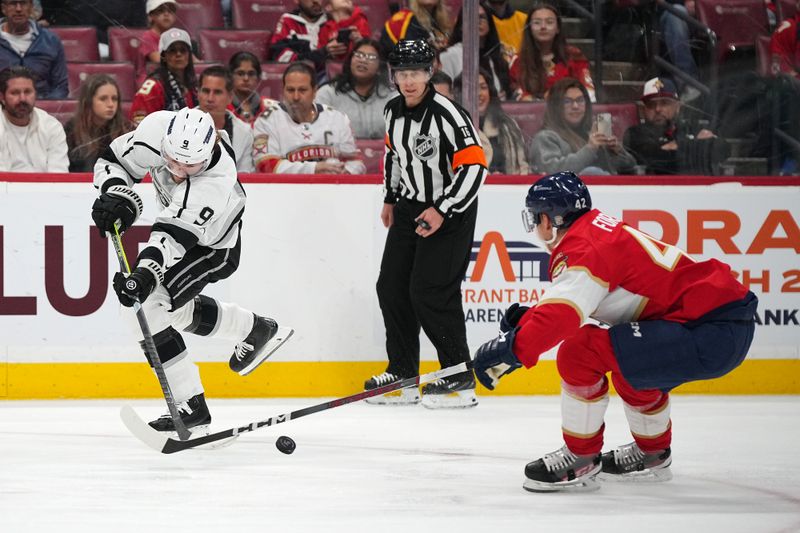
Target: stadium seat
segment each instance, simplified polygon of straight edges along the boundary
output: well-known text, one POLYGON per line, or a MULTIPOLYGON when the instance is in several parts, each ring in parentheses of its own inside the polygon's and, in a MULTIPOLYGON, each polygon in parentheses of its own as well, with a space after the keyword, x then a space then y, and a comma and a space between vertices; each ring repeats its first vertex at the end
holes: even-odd
POLYGON ((784 20, 792 19, 796 15, 797 7, 796 0, 779 0, 781 7, 781 9, 784 20))
POLYGON ((205 29, 199 31, 199 42, 202 55, 204 61, 220 61, 227 64, 231 56, 237 52, 242 51, 252 52, 261 62, 267 61, 269 40, 271 32, 262 30, 219 30, 205 29))
POLYGON ((366 169, 366 174, 381 174, 383 171, 384 143, 384 139, 356 139, 356 146, 361 152, 366 169))
POLYGON ((50 26, 48 29, 59 37, 63 45, 67 62, 87 62, 100 60, 98 47, 97 32, 95 27, 74 26, 68 27, 50 26))
POLYGON ((327 60, 326 63, 326 75, 329 81, 337 77, 343 70, 343 61, 327 60))
POLYGON ((526 143, 535 136, 542 127, 546 105, 542 102, 518 102, 502 102, 501 107, 509 116, 516 120, 525 138, 526 143))
POLYGON ((621 141, 626 130, 631 126, 640 124, 637 104, 633 102, 627 103, 599 104, 593 104, 593 112, 595 116, 599 113, 610 113, 612 117, 612 130, 615 136, 621 141))
POLYGON ((81 83, 90 75, 100 73, 107 74, 115 78, 120 89, 120 95, 122 100, 132 100, 136 90, 134 78, 135 74, 133 65, 129 63, 119 62, 89 62, 85 63, 67 63, 69 91, 70 98, 78 98, 81 83))
POLYGON ((757 73, 761 76, 771 76, 771 68, 772 62, 770 49, 771 37, 769 36, 764 35, 757 37, 756 42, 757 73))
POLYGON ((282 14, 293 11, 297 6, 294 0, 232 0, 232 12, 233 26, 238 29, 274 30, 278 21, 282 14))
POLYGON ((718 39, 717 52, 719 61, 723 61, 734 51, 743 48, 753 50, 757 36, 768 34, 768 24, 766 11, 763 0, 696 0, 696 8, 697 18, 715 32, 718 39))
POLYGON ((288 63, 267 62, 262 64, 262 73, 259 91, 262 97, 267 97, 279 100, 282 98, 282 78, 284 70, 288 67, 288 63))
POLYGON ((36 107, 41 109, 50 114, 60 121, 63 126, 75 113, 78 104, 77 100, 37 100, 36 107))
POLYGON ((199 61, 194 63, 194 71, 199 83, 199 78, 203 71, 209 67, 214 66, 225 66, 221 62, 215 61, 199 61))
POLYGON ((219 0, 181 0, 178 4, 176 26, 185 29, 195 38, 199 29, 206 28, 223 28, 224 26, 221 4, 219 0))
POLYGON ((387 0, 359 0, 356 5, 360 7, 366 16, 373 36, 379 36, 386 21, 390 18, 391 14, 387 0))

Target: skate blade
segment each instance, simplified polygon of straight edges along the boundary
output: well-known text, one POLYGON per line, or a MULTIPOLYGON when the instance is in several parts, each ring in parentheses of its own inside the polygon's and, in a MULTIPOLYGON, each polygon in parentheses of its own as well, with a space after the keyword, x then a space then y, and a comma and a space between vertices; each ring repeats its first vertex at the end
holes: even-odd
POLYGON ((292 328, 279 326, 276 333, 264 346, 262 350, 253 360, 250 364, 238 372, 240 376, 245 376, 253 371, 279 348, 293 335, 294 331, 292 328))
POLYGON ((407 405, 417 405, 420 401, 419 389, 402 389, 400 390, 391 392, 386 394, 365 399, 364 401, 369 404, 376 405, 394 405, 398 406, 407 405))
POLYGON ((600 484, 595 480, 594 476, 588 478, 564 482, 553 483, 541 482, 529 479, 526 479, 523 484, 523 488, 527 491, 537 493, 566 492, 592 492, 600 489, 600 484))
POLYGON ((436 394, 431 394, 423 395, 422 400, 422 404, 425 408, 432 409, 460 409, 474 407, 478 405, 478 400, 475 394, 474 390, 464 390, 442 395, 436 394))
POLYGON ((620 483, 652 483, 665 482, 671 480, 673 476, 670 467, 666 467, 652 470, 650 469, 618 475, 619 474, 610 474, 602 472, 597 475, 597 479, 603 482, 620 483))

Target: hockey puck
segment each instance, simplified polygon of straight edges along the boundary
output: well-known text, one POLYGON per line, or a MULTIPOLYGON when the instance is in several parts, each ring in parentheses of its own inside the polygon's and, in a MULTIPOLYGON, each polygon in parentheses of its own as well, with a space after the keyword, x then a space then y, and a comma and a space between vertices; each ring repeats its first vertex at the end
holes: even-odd
POLYGON ((285 454, 291 454, 295 451, 296 447, 295 441, 291 438, 287 436, 280 436, 276 441, 275 445, 279 451, 285 454))

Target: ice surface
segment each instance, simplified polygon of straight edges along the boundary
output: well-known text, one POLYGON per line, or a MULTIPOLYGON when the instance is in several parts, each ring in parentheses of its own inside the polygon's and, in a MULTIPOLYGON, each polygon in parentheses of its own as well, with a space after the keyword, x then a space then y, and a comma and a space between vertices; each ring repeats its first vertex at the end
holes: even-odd
MULTIPOLYGON (((491 533, 547 531, 606 532, 800 532, 800 397, 673 396, 673 481, 661 484, 604 484, 599 492, 576 494, 532 494, 521 489, 524 464, 561 446, 558 396, 483 398, 478 408, 461 411, 428 411, 420 406, 392 407, 352 404, 244 435, 229 448, 162 455, 144 446, 127 432, 117 416, 123 401, 0 402, 0 532, 138 532, 384 532, 491 533), (273 445, 279 435, 290 435, 297 443, 297 452, 287 457, 273 445)), ((221 430, 317 403, 321 399, 219 400, 208 400, 215 420, 212 429, 221 430)), ((606 449, 631 441, 619 399, 613 397, 606 420, 606 449)), ((164 412, 163 401, 136 401, 131 404, 148 420, 164 412)))

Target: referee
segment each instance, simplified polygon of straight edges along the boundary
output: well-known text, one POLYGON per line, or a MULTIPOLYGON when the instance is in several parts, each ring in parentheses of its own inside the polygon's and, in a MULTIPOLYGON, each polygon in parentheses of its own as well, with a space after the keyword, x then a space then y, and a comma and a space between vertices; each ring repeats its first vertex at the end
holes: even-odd
MULTIPOLYGON (((377 292, 386 330, 386 345, 389 362, 387 371, 365 381, 365 389, 370 390, 418 374, 420 357, 419 333, 420 325, 436 349, 442 368, 470 360, 461 295, 461 285, 468 265, 476 221, 478 192, 487 174, 486 161, 476 130, 466 112, 452 101, 436 92, 430 82, 434 52, 425 40, 400 40, 388 56, 392 77, 401 94, 388 102, 384 112, 386 125, 384 174, 385 196, 380 219, 388 230, 377 287, 377 292)), ((474 377, 470 371, 425 385, 422 389, 422 404, 430 408, 477 406, 474 377)), ((403 389, 399 395, 375 397, 371 403, 419 403, 420 395, 418 389, 403 389)))

